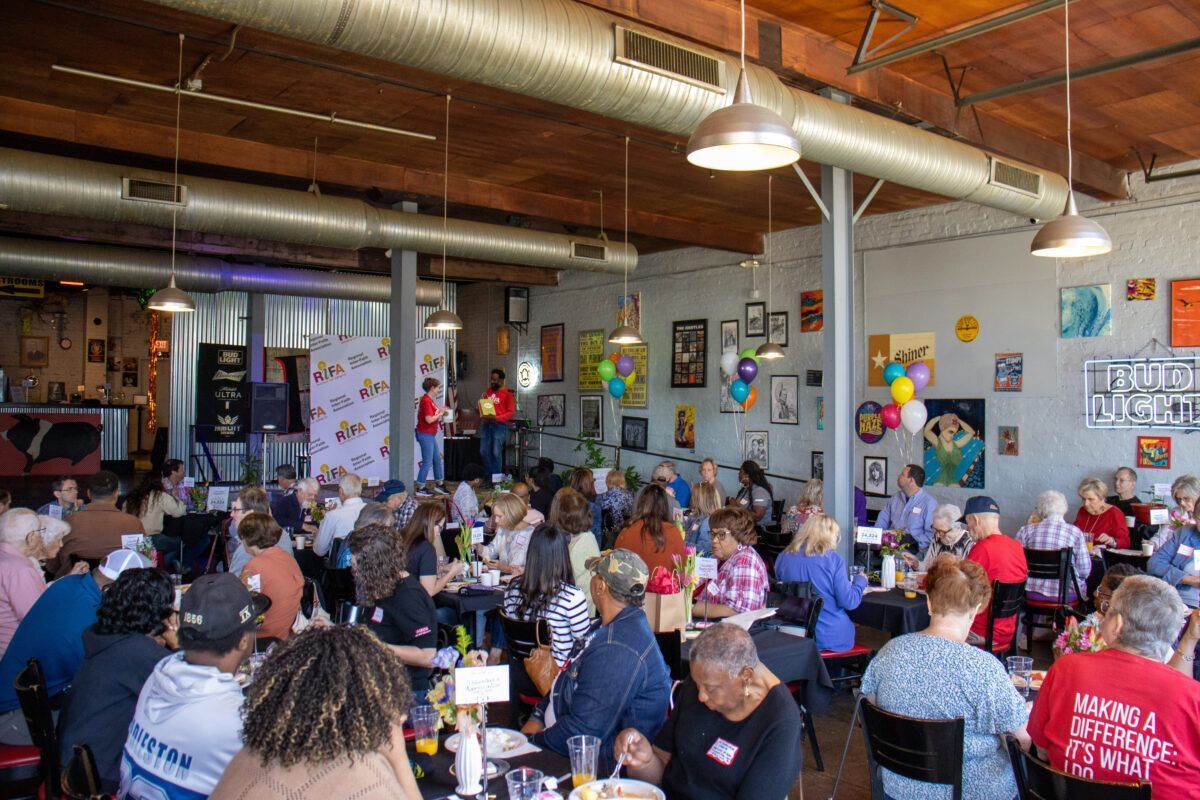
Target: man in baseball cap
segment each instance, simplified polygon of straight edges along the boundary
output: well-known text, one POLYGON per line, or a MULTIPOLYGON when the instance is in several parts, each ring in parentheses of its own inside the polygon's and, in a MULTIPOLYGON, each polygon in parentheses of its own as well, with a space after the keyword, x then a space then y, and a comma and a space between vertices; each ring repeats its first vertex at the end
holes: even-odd
POLYGON ((220 573, 197 578, 180 602, 178 637, 182 651, 160 661, 142 688, 123 751, 119 796, 136 800, 157 800, 162 797, 209 796, 230 760, 242 748, 241 721, 242 689, 235 676, 240 666, 254 650, 257 620, 271 603, 264 596, 254 595, 232 574, 220 573))
POLYGON ((574 735, 587 734, 601 738, 600 770, 611 769, 614 737, 618 731, 632 726, 652 740, 665 721, 672 679, 643 609, 649 572, 645 562, 631 550, 615 549, 587 560, 584 565, 592 574, 589 587, 599 618, 589 636, 578 639, 564 669, 557 678, 550 695, 541 702, 522 731, 532 735, 532 742, 567 756, 567 740, 574 735))
MULTIPOLYGON (((975 543, 966 557, 983 566, 987 574, 989 582, 1000 581, 1004 583, 1024 583, 1029 575, 1023 546, 1000 530, 1000 510, 995 500, 987 496, 979 495, 969 498, 965 505, 964 515, 969 533, 975 543)), ((995 620, 993 635, 993 644, 996 649, 1006 649, 1016 634, 1017 617, 995 620)), ((975 616, 967 641, 970 645, 983 645, 985 641, 990 604, 975 616)))

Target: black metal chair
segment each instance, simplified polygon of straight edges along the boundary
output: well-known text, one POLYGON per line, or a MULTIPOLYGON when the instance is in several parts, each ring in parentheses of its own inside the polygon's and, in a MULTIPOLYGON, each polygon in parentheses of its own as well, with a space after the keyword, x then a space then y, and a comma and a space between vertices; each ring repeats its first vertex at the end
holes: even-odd
POLYGON ((683 636, 680 630, 655 632, 655 638, 673 681, 679 681, 686 680, 689 673, 683 666, 682 651, 683 636))
POLYGON ((1024 582, 1004 583, 997 580, 992 582, 992 592, 988 615, 985 639, 983 649, 994 654, 1003 661, 1006 656, 1015 655, 1017 638, 1015 629, 1008 645, 998 648, 994 645, 994 625, 1000 619, 1019 618, 1024 608, 1026 600, 1025 586, 1024 582))
POLYGON ((1006 742, 1017 785, 1019 800, 1150 800, 1152 796, 1151 784, 1138 782, 1126 784, 1095 781, 1071 775, 1053 768, 1032 755, 1023 751, 1014 737, 1006 735, 1006 742))
POLYGON ((552 638, 546 620, 526 621, 516 619, 500 612, 498 616, 505 638, 510 670, 510 679, 519 690, 513 693, 523 706, 534 707, 544 699, 539 695, 520 690, 520 682, 526 682, 532 685, 532 680, 524 673, 524 661, 538 646, 539 639, 543 644, 549 644, 552 638))
POLYGON ((1105 570, 1110 569, 1117 564, 1127 564, 1135 568, 1144 573, 1146 569, 1150 556, 1138 554, 1120 553, 1105 547, 1102 551, 1102 558, 1105 570))
MULTIPOLYGON (((795 624, 804 629, 806 638, 813 638, 815 634, 815 626, 823 605, 823 599, 812 590, 811 583, 807 581, 775 583, 772 588, 772 592, 783 598, 776 616, 779 621, 795 624)), ((799 708, 813 755, 814 763, 818 771, 824 771, 824 763, 815 729, 815 722, 811 713, 802 699, 806 681, 789 681, 786 686, 799 708)))
POLYGON ((64 767, 62 772, 61 787, 64 796, 70 800, 98 800, 109 796, 101 791, 100 778, 93 754, 89 746, 85 744, 75 744, 72 749, 72 757, 64 767))
MULTIPOLYGON (((901 776, 921 782, 951 786, 953 800, 962 800, 962 771, 965 722, 961 717, 948 720, 927 720, 908 717, 881 710, 860 694, 850 729, 861 714, 866 751, 874 782, 877 777, 876 768, 881 767, 901 776)), ((838 775, 839 780, 842 769, 840 765, 838 775)))
POLYGON ((38 749, 44 774, 44 799, 55 800, 59 797, 60 768, 58 743, 53 715, 41 666, 37 659, 31 658, 14 680, 14 686, 30 735, 33 746, 38 749))
POLYGON ((1074 572, 1071 548, 1048 550, 1026 548, 1024 551, 1028 569, 1028 579, 1052 580, 1057 582, 1059 596, 1053 601, 1032 600, 1026 597, 1024 619, 1027 635, 1027 650, 1031 650, 1035 628, 1059 629, 1066 617, 1077 606, 1082 607, 1084 595, 1079 586, 1074 572), (1050 624, 1035 622, 1037 615, 1051 616, 1050 624), (1076 595, 1076 601, 1068 602, 1068 589, 1073 585, 1076 595))

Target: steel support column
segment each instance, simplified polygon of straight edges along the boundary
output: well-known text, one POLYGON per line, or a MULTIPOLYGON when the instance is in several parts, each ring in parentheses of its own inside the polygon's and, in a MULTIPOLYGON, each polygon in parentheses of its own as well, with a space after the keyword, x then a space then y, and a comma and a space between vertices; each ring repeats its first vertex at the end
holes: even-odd
MULTIPOLYGON (((248 293, 247 298, 247 362, 249 379, 251 383, 264 381, 265 377, 265 360, 266 296, 260 293, 248 293)), ((246 455, 257 454, 261 459, 265 454, 262 434, 248 433, 246 455)), ((242 424, 245 431, 250 431, 252 396, 245 398, 245 412, 242 424)), ((263 471, 261 482, 265 485, 269 478, 266 472, 265 458, 261 463, 263 471)))
MULTIPOLYGON (((391 256, 391 295, 389 321, 390 355, 389 362, 389 379, 393 399, 389 423, 389 476, 410 482, 415 476, 408 471, 413 468, 415 443, 411 399, 413 395, 415 367, 417 255, 415 251, 393 249, 391 256)), ((404 201, 392 208, 409 213, 417 213, 417 204, 404 201)))

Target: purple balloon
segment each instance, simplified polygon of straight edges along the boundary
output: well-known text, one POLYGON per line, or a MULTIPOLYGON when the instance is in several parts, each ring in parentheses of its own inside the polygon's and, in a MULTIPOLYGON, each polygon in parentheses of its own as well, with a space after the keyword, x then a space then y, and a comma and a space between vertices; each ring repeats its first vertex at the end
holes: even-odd
POLYGON ((628 376, 634 369, 634 362, 631 356, 627 355, 622 355, 618 360, 616 365, 618 373, 622 376, 628 376))
POLYGON ((752 382, 756 376, 758 371, 758 366, 753 358, 744 358, 739 361, 738 368, 738 374, 740 378, 748 384, 752 382))
POLYGON ((917 361, 908 365, 906 372, 907 377, 913 382, 914 388, 917 391, 923 390, 928 384, 931 377, 929 367, 922 361, 917 361))

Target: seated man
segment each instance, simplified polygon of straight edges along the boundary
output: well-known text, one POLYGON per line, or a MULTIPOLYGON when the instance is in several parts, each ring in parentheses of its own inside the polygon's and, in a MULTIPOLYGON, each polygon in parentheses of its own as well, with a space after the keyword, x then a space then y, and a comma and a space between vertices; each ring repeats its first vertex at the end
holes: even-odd
POLYGON ((118 479, 114 473, 102 470, 94 475, 89 482, 90 505, 74 514, 70 519, 71 531, 65 538, 55 563, 54 574, 62 576, 70 570, 73 555, 78 559, 97 560, 122 547, 121 536, 125 534, 145 534, 145 529, 139 518, 117 509, 118 479))
MULTIPOLYGON (((1067 600, 1077 599, 1076 586, 1082 592, 1092 568, 1091 557, 1082 531, 1063 519, 1069 507, 1065 495, 1057 491, 1045 491, 1037 497, 1030 523, 1019 529, 1015 538, 1025 549, 1053 550, 1071 548, 1075 579, 1074 585, 1067 586, 1067 600)), ((1050 579, 1028 579, 1027 590, 1030 597, 1035 600, 1056 602, 1060 592, 1059 581, 1050 579)))
POLYGON ((335 539, 345 539, 353 529, 356 519, 364 504, 361 496, 362 482, 358 474, 346 473, 339 481, 339 496, 342 504, 337 508, 327 512, 319 527, 319 530, 313 545, 314 552, 322 557, 328 554, 335 539))
POLYGON ((881 510, 875 524, 886 530, 905 530, 904 542, 913 553, 923 558, 933 540, 932 523, 933 513, 937 505, 936 501, 923 487, 926 476, 924 468, 915 464, 908 464, 901 471, 897 478, 898 491, 881 510))
POLYGON ((203 798, 211 794, 225 767, 242 746, 242 690, 234 675, 253 650, 256 620, 266 609, 266 599, 252 594, 235 576, 225 573, 205 575, 195 581, 181 602, 178 638, 182 651, 160 661, 147 680, 139 697, 122 756, 119 797, 135 800, 161 800, 165 798, 203 798))
POLYGON ((36 658, 41 666, 48 696, 54 698, 69 687, 84 658, 82 633, 95 622, 103 588, 116 579, 124 570, 151 567, 150 562, 134 550, 115 550, 94 570, 80 574, 71 574, 55 581, 45 590, 22 620, 0 662, 0 743, 13 745, 30 744, 30 736, 13 684, 15 679, 31 658, 36 658))
POLYGON ((297 483, 297 473, 295 467, 290 464, 282 464, 276 468, 275 472, 277 485, 283 495, 288 495, 293 492, 293 488, 297 483))
POLYGON ((389 524, 398 529, 402 529, 412 517, 416 510, 418 503, 415 497, 409 497, 404 481, 391 479, 384 482, 374 498, 375 502, 384 504, 392 513, 393 519, 389 524))
POLYGON ((37 514, 63 519, 82 509, 84 505, 79 498, 79 487, 75 478, 64 476, 55 480, 51 486, 54 499, 37 509, 37 514))
MULTIPOLYGON (((1024 582, 1029 575, 1023 547, 1018 542, 1002 533, 999 528, 999 507, 992 498, 985 496, 973 496, 967 502, 964 514, 969 532, 975 543, 966 557, 982 566, 987 574, 989 583, 996 580, 1007 583, 1024 582)), ((1016 633, 1017 617, 996 620, 993 633, 993 647, 1003 647, 1008 645, 1016 633)), ((988 616, 991 602, 976 616, 968 635, 967 643, 978 646, 985 643, 988 616)))
POLYGON ((190 511, 193 507, 188 487, 184 485, 185 471, 184 461, 177 459, 167 459, 164 463, 162 469, 162 490, 179 499, 190 511))
POLYGON ((312 524, 305 524, 305 511, 308 503, 315 500, 319 494, 320 485, 314 478, 306 477, 294 483, 294 490, 275 498, 270 505, 270 513, 282 529, 292 529, 293 536, 302 533, 312 535, 317 533, 318 527, 312 524))
POLYGON ((585 562, 591 574, 590 591, 599 616, 591 635, 579 638, 563 672, 558 675, 550 695, 543 700, 522 730, 537 744, 566 756, 568 738, 583 733, 601 738, 600 769, 605 772, 612 767, 615 733, 633 727, 652 740, 666 719, 671 683, 670 675, 642 608, 649 573, 644 562, 630 550, 617 549, 585 562))

